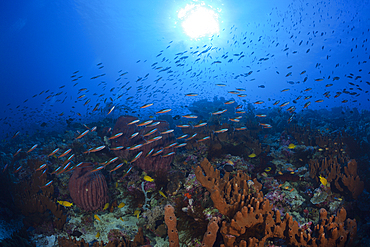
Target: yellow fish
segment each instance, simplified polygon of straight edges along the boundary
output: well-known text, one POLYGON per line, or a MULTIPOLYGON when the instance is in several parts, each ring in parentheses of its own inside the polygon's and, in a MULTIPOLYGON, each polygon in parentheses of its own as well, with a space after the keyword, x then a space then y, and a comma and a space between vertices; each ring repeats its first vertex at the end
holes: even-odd
POLYGON ((270 167, 268 167, 264 170, 267 172, 271 171, 272 168, 270 167))
POLYGON ((161 191, 159 191, 159 194, 165 198, 167 199, 167 196, 161 191))
POLYGON ((293 149, 297 146, 296 145, 292 143, 288 145, 288 149, 293 149))
POLYGON ((124 221, 122 217, 118 218, 123 221, 124 221))
POLYGON ((58 199, 57 203, 59 203, 61 205, 65 207, 69 207, 73 206, 73 203, 66 201, 59 201, 58 199))
POLYGON ((115 185, 116 189, 118 186, 118 182, 116 182, 115 185))
POLYGON ((328 183, 326 178, 325 178, 321 176, 319 176, 320 182, 325 186, 327 186, 327 182, 328 183))
POLYGON ((253 153, 247 156, 250 158, 253 158, 257 156, 255 153, 253 153))
POLYGON ((95 214, 94 217, 96 220, 100 221, 100 217, 99 219, 98 215, 95 214))
POLYGON ((121 208, 125 206, 125 203, 121 202, 118 206, 118 208, 121 208))
POLYGON ((106 203, 103 209, 104 210, 105 210, 109 207, 109 203, 106 203))
POLYGON ((137 218, 138 220, 140 215, 140 210, 136 210, 134 213, 134 214, 137 218))
POLYGON ((152 182, 155 180, 151 178, 151 177, 147 175, 145 176, 144 177, 145 182, 146 181, 152 182))
POLYGON ((100 232, 97 232, 96 236, 94 237, 99 238, 100 236, 100 232))

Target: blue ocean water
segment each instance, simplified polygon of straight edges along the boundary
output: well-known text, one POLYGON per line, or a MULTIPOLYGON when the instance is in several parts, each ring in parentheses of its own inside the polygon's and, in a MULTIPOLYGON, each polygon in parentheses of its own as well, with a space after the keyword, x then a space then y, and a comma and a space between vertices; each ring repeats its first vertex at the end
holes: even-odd
MULTIPOLYGON (((183 108, 194 100, 210 99, 214 97, 239 98, 227 93, 239 87, 247 89, 246 102, 266 101, 262 108, 272 107, 276 100, 291 102, 298 97, 312 96, 309 109, 323 109, 338 106, 366 109, 368 101, 366 78, 368 71, 366 62, 369 58, 367 53, 368 21, 366 14, 369 7, 366 2, 359 1, 348 5, 345 1, 319 2, 280 2, 270 1, 258 3, 238 2, 211 2, 207 4, 220 9, 219 18, 220 32, 214 36, 195 39, 189 38, 184 32, 176 13, 188 3, 174 1, 169 3, 151 4, 147 2, 136 3, 68 1, 57 2, 35 1, 26 1, 22 4, 2 2, 1 78, 2 82, 1 112, 2 136, 21 129, 25 132, 43 129, 39 125, 45 121, 48 127, 56 126, 63 127, 67 117, 78 119, 77 112, 82 114, 81 120, 103 117, 100 111, 92 114, 91 109, 97 103, 113 97, 108 102, 137 111, 143 103, 154 103, 150 110, 139 112, 143 117, 165 107, 173 108, 173 112, 186 113, 183 108), (87 88, 90 92, 83 98, 78 100, 80 88, 87 88), (200 93, 198 98, 188 98, 183 95, 188 92, 200 93), (185 52, 187 58, 181 61, 181 66, 175 63, 181 56, 176 54, 185 52), (337 98, 332 97, 346 89, 356 95, 343 94, 337 98), (216 83, 225 83, 227 87, 217 88, 216 83), (325 99, 324 92, 330 92, 331 97, 325 99), (87 98, 92 100, 87 106, 83 105, 87 98), (159 67, 171 69, 160 73, 159 67), (324 98, 322 104, 313 102, 324 98), (91 78, 102 74, 106 75, 96 79, 91 78), (291 91, 279 93, 287 87, 291 91), (313 88, 311 92, 303 92, 308 88, 313 88), (99 62, 105 67, 99 69, 99 62), (119 89, 127 83, 126 89, 119 89), (131 95, 136 98, 127 101, 131 95), (219 60, 221 64, 211 64, 219 60), (330 88, 324 86, 333 83, 330 88), (72 78, 75 71, 80 71, 72 78), (124 77, 121 72, 128 72, 124 77), (123 98, 117 99, 123 93, 123 98)), ((303 98, 296 103, 296 112, 302 110, 305 102, 303 98)), ((101 104, 100 109, 106 107, 106 103, 101 104)))
MULTIPOLYGON (((78 158, 72 166, 84 161, 86 150, 105 145, 108 150, 107 139, 115 134, 114 127, 119 116, 128 115, 143 120, 167 119, 177 138, 184 134, 177 125, 195 125, 206 122, 214 128, 208 132, 212 139, 227 124, 227 133, 238 133, 244 122, 253 121, 262 129, 258 138, 263 144, 263 136, 269 135, 269 145, 293 124, 312 127, 331 137, 344 131, 356 140, 362 152, 348 156, 358 161, 361 181, 366 181, 370 136, 369 115, 370 65, 369 43, 370 33, 370 1, 271 1, 218 0, 210 1, 133 1, 34 0, 28 1, 1 1, 0 6, 1 15, 0 30, 0 82, 1 169, 9 173, 8 183, 17 183, 31 174, 19 178, 14 170, 27 165, 27 160, 38 159, 51 166, 50 173, 61 165, 47 156, 52 149, 60 148, 58 156, 71 147, 78 158), (192 38, 185 33, 182 23, 191 13, 184 18, 179 18, 179 12, 190 4, 216 11, 219 32, 192 38), (84 151, 72 143, 86 129, 83 124, 91 130, 95 126, 99 129, 112 128, 84 145, 84 151), (237 110, 246 111, 246 115, 238 114, 237 110), (166 113, 158 113, 164 109, 169 109, 166 113), (216 114, 226 109, 226 113, 216 114)), ((49 174, 47 181, 57 181, 53 174, 49 174)), ((104 158, 114 158, 116 154, 105 154, 104 158)), ((125 165, 123 170, 128 171, 134 165, 125 165)), ((352 204, 347 210, 356 208, 356 201, 352 204)), ((176 155, 190 155, 176 151, 176 155)), ((358 217, 355 213, 350 213, 351 218, 358 217)), ((71 200, 67 195, 60 200, 71 200)), ((369 214, 363 220, 368 224, 369 214)), ((96 160, 85 158, 91 162, 96 160)))

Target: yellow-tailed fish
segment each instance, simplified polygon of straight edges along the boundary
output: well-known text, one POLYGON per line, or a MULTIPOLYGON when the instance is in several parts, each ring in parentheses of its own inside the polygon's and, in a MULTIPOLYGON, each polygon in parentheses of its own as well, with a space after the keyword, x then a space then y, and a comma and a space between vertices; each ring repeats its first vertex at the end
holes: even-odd
POLYGON ((100 232, 97 232, 96 236, 95 237, 95 238, 99 238, 100 236, 100 232))
POLYGON ((109 207, 109 203, 106 203, 104 206, 103 210, 105 210, 109 207))
POLYGON ((255 153, 253 153, 247 156, 250 158, 253 158, 257 156, 255 153))
POLYGON ((57 203, 59 203, 61 205, 65 207, 69 207, 73 206, 73 203, 66 201, 59 201, 58 199, 57 203))
POLYGON ((167 199, 167 196, 161 191, 159 191, 159 194, 165 198, 167 199))
POLYGON ((135 210, 134 214, 139 220, 140 214, 140 210, 135 210))
POLYGON ((123 208, 125 205, 125 203, 121 202, 118 206, 118 208, 123 208))
POLYGON ((320 181, 324 186, 328 186, 327 185, 328 182, 327 179, 321 176, 319 176, 320 181))
POLYGON ((147 175, 145 177, 144 175, 144 180, 149 182, 153 182, 154 180, 154 179, 147 175))
POLYGON ((297 146, 296 145, 292 143, 288 145, 288 149, 293 149, 297 146))
POLYGON ((95 214, 94 217, 96 220, 100 221, 100 217, 99 219, 98 215, 95 214))

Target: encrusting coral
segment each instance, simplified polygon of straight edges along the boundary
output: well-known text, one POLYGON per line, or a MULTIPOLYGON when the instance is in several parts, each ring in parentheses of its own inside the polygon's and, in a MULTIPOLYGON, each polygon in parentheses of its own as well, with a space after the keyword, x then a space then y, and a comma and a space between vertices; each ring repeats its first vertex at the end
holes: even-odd
POLYGON ((60 247, 90 247, 88 246, 99 247, 104 247, 102 246, 109 247, 138 247, 140 246, 145 247, 145 240, 143 230, 142 228, 139 228, 137 233, 133 241, 130 241, 123 238, 119 240, 116 240, 110 241, 106 244, 105 245, 102 241, 98 242, 95 242, 91 245, 88 243, 86 243, 84 239, 78 240, 74 238, 68 237, 69 238, 63 237, 58 237, 58 242, 60 247))

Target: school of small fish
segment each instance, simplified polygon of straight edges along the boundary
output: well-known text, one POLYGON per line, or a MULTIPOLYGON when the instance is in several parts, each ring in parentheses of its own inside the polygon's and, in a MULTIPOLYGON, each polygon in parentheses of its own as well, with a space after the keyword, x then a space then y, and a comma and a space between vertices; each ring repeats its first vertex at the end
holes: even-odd
MULTIPOLYGON (((203 43, 180 49, 172 41, 168 41, 155 57, 142 58, 135 63, 142 65, 141 75, 122 69, 110 75, 102 62, 97 63, 94 74, 79 69, 70 74, 70 81, 58 86, 52 85, 23 100, 20 104, 9 103, 3 109, 6 116, 0 119, 7 127, 2 130, 7 141, 26 137, 26 133, 37 132, 49 126, 64 126, 65 122, 79 124, 80 130, 74 131, 72 139, 79 144, 102 127, 91 123, 103 119, 112 119, 129 114, 137 118, 126 125, 142 129, 154 127, 141 135, 146 141, 127 147, 110 147, 109 143, 119 140, 124 133, 107 134, 104 141, 94 146, 88 144, 81 154, 74 153, 75 148, 64 145, 53 146, 44 156, 46 160, 35 171, 45 171, 50 168, 47 159, 60 160, 60 165, 49 173, 58 176, 71 171, 84 164, 75 162, 76 155, 94 155, 106 152, 122 150, 135 154, 128 160, 115 157, 95 165, 90 172, 96 174, 104 169, 113 175, 119 170, 125 171, 121 179, 129 175, 139 158, 151 156, 167 157, 176 155, 177 150, 186 146, 192 139, 198 143, 210 141, 223 135, 247 131, 245 124, 251 106, 255 109, 254 118, 262 129, 270 130, 274 125, 266 111, 274 108, 289 113, 288 124, 301 112, 341 105, 348 107, 363 107, 364 103, 370 104, 369 60, 368 43, 370 28, 360 25, 356 15, 352 16, 353 24, 335 22, 334 28, 332 19, 338 20, 351 14, 337 6, 338 12, 329 11, 330 4, 307 5, 313 11, 305 16, 298 16, 299 3, 291 3, 288 12, 282 13, 277 9, 271 10, 270 18, 264 25, 257 24, 253 31, 236 26, 226 28, 203 43), (150 143, 155 142, 172 133, 176 133, 174 142, 157 150, 153 149, 145 153, 137 150, 150 143), (157 120, 169 116, 174 123, 171 129, 159 131, 157 120), (196 102, 213 100, 221 103, 213 109, 197 109, 196 102), (181 133, 185 129, 193 129, 196 133, 188 134, 181 133), (217 125, 214 130, 203 133, 211 125, 217 125), (29 120, 26 124, 19 121, 19 117, 29 120), (38 126, 29 130, 29 122, 38 126), (217 119, 217 124, 208 120, 217 119), (226 122, 230 127, 221 127, 226 122), (362 37, 354 34, 363 33, 362 37), (176 150, 168 152, 171 147, 176 150), (36 102, 41 102, 37 107, 36 102)), ((44 149, 45 143, 32 143, 11 153, 15 159, 24 153, 30 157, 44 149)), ((57 199, 59 206, 73 209, 74 203, 57 199)), ((156 181, 145 173, 141 180, 151 183, 156 181)), ((322 186, 329 186, 326 177, 318 176, 322 186)), ((18 164, 12 171, 16 174, 26 167, 18 164)), ((283 148, 293 151, 298 145, 291 143, 283 148)), ((252 150, 247 156, 250 160, 259 157, 252 150)), ((41 190, 54 185, 52 180, 42 185, 41 190)), ((102 215, 93 214, 96 223, 101 223, 102 215)), ((138 138, 141 132, 134 132, 128 139, 138 138)), ((266 176, 273 169, 267 166, 262 174, 266 176)), ((169 196, 159 189, 158 194, 165 199, 169 196)), ((136 209, 133 214, 139 220, 141 211, 136 209)), ((102 210, 108 210, 113 205, 106 203, 102 210)), ((120 202, 117 207, 123 210, 126 203, 120 202)), ((293 193, 295 188, 283 187, 293 193)), ((186 193, 185 198, 191 199, 191 195, 186 193)), ((100 238, 99 230, 95 237, 100 238)), ((293 175, 294 170, 287 170, 293 175)))
MULTIPOLYGON (((270 14, 271 20, 263 24, 264 34, 247 30, 236 26, 221 31, 219 35, 213 35, 207 44, 191 46, 181 51, 176 50, 173 41, 169 41, 165 49, 160 50, 154 58, 136 61, 148 70, 142 75, 136 75, 122 69, 117 72, 114 83, 107 82, 104 63, 100 62, 96 66, 99 72, 91 76, 77 70, 71 74, 69 83, 43 90, 24 100, 22 104, 9 103, 4 109, 7 116, 0 119, 4 124, 18 128, 14 137, 27 130, 27 126, 20 126, 15 116, 19 115, 41 126, 52 126, 63 118, 78 122, 97 117, 101 114, 109 116, 128 113, 135 114, 140 118, 171 113, 184 113, 183 118, 195 119, 199 116, 186 114, 187 108, 193 102, 214 95, 227 98, 225 105, 238 105, 246 103, 253 103, 264 108, 270 108, 276 105, 282 108, 293 103, 287 110, 290 114, 310 108, 325 107, 338 103, 353 107, 370 100, 368 95, 370 83, 367 79, 370 72, 366 64, 370 57, 367 53, 369 28, 354 24, 350 29, 343 23, 332 21, 351 15, 339 5, 328 5, 322 4, 304 6, 311 10, 297 22, 297 9, 302 8, 299 3, 291 3, 289 7, 293 12, 280 13, 278 9, 273 9, 270 14), (275 84, 281 93, 274 93, 257 100, 260 90, 266 90, 274 85, 264 80, 263 74, 271 74, 275 84), (348 34, 361 31, 363 36, 344 40, 339 36, 343 33, 348 34), (71 109, 60 112, 52 111, 67 103, 72 105, 71 109), (39 112, 32 101, 42 101, 43 112, 39 112), (315 53, 320 53, 320 60, 313 61, 315 53), (293 64, 296 60, 312 62, 293 64), (303 28, 308 22, 313 28, 303 28), (218 40, 222 37, 227 37, 224 43, 218 40), (333 22, 338 25, 334 28, 330 27, 333 22), (275 17, 279 15, 286 16, 282 19, 275 17), (337 8, 337 13, 328 8, 337 8), (315 22, 319 15, 320 24, 315 22), (280 35, 272 38, 273 33, 280 35), (235 69, 230 70, 230 63, 235 69), (99 87, 99 92, 92 89, 99 87), (281 20, 274 23, 274 19, 281 20), (339 53, 341 62, 338 62, 339 53), (326 39, 331 39, 329 44, 326 39), (149 61, 154 61, 150 66, 149 61)), ((92 130, 88 129, 78 135, 76 139, 82 138, 92 130)), ((225 113, 225 109, 211 113, 215 115, 225 113)), ((38 146, 33 146, 27 152, 31 152, 38 146)), ((235 106, 234 113, 239 114, 235 106)), ((257 117, 265 117, 263 113, 257 117)), ((111 139, 119 137, 112 135, 111 139)))

